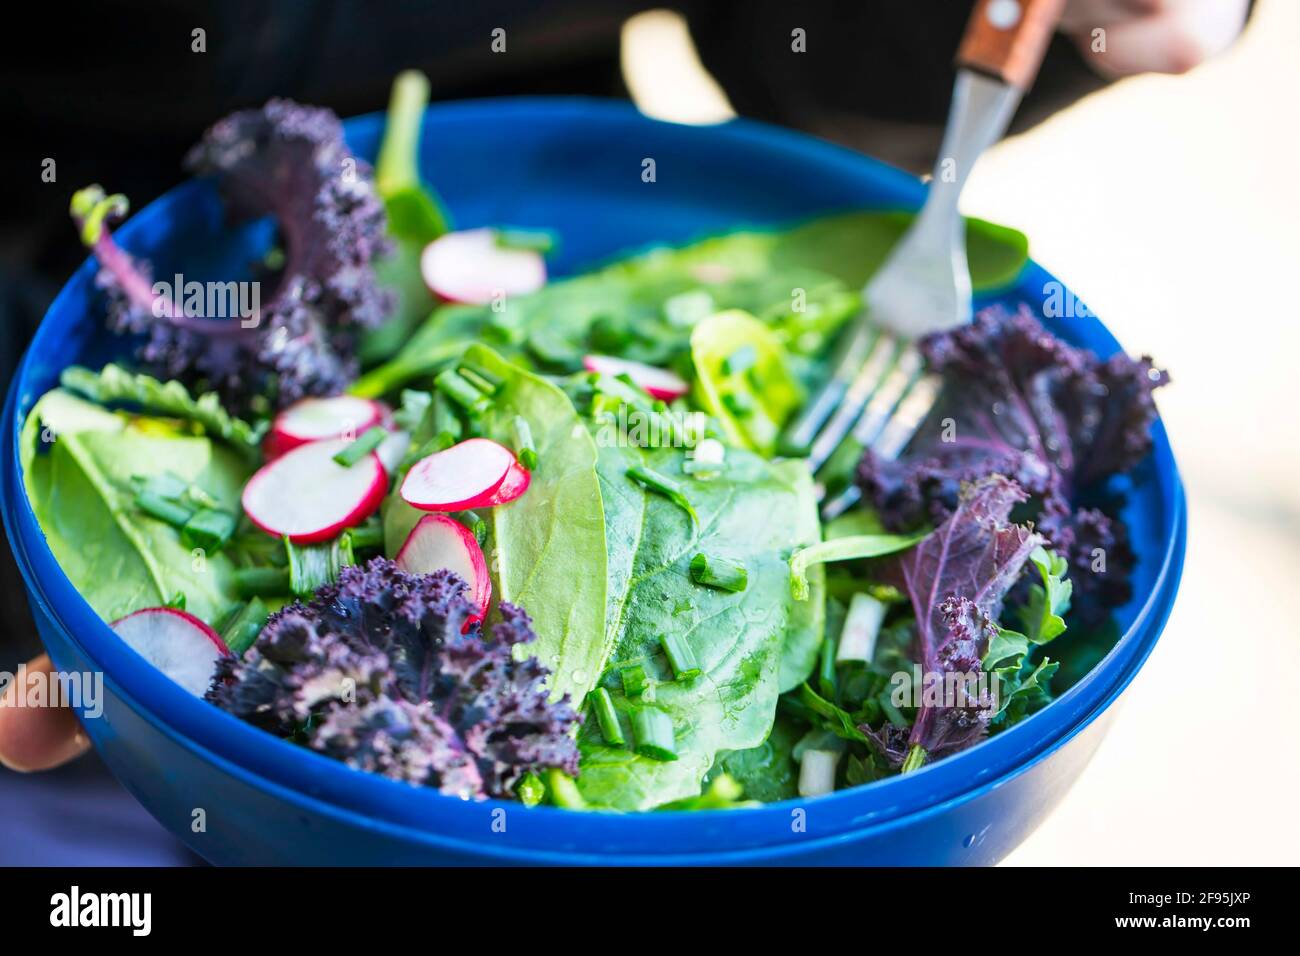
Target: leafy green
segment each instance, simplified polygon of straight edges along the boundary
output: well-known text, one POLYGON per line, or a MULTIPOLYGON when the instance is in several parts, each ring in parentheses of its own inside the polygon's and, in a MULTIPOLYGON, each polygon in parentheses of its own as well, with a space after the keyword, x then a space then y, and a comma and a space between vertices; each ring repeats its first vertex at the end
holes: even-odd
POLYGON ((211 625, 239 598, 233 584, 234 565, 225 554, 204 554, 183 544, 179 530, 135 508, 139 480, 170 473, 202 489, 224 509, 237 514, 241 489, 249 474, 249 466, 225 444, 178 431, 170 421, 113 414, 57 388, 37 401, 23 428, 20 451, 27 494, 53 553, 70 580, 100 616, 110 621, 141 608, 163 605, 179 593, 186 594, 186 609, 211 625))
POLYGON ((204 433, 227 442, 249 460, 257 459, 259 446, 267 422, 255 426, 228 414, 215 392, 208 392, 194 398, 181 382, 173 380, 164 383, 148 375, 133 373, 117 365, 109 363, 98 373, 79 366, 67 367, 60 375, 60 385, 102 405, 129 404, 151 414, 177 418, 195 423, 204 433))
POLYGON ((905 550, 924 538, 925 532, 907 535, 885 534, 852 535, 819 542, 796 551, 790 558, 790 582, 793 595, 800 601, 807 600, 810 592, 807 574, 810 567, 823 563, 879 557, 905 550))
MULTIPOLYGON (((509 298, 499 313, 488 306, 444 305, 435 310, 393 359, 355 382, 352 392, 374 398, 393 391, 412 378, 432 373, 477 340, 491 345, 507 358, 522 359, 552 372, 577 371, 585 352, 609 354, 662 366, 686 365, 691 330, 709 315, 732 308, 749 312, 774 331, 788 351, 800 356, 817 356, 860 306, 858 291, 908 222, 906 213, 852 212, 775 231, 739 231, 674 248, 661 247, 620 259, 581 276, 551 283, 533 295, 509 298)), ((971 219, 967 229, 972 278, 979 291, 1010 283, 1027 260, 1025 237, 1016 232, 971 219)), ((796 369, 801 381, 816 376, 796 369)))
POLYGON ((579 704, 598 679, 615 635, 606 629, 606 575, 605 522, 596 467, 597 447, 566 394, 551 382, 506 361, 487 347, 473 346, 465 358, 504 380, 481 424, 482 434, 509 447, 513 441, 515 417, 522 416, 527 422, 539 458, 527 492, 514 501, 491 509, 490 560, 501 599, 523 606, 533 618, 537 640, 527 646, 552 672, 552 694, 570 693, 579 704))
POLYGON ((803 402, 803 389, 788 369, 782 344, 768 327, 753 317, 739 310, 730 310, 712 315, 695 327, 690 339, 699 403, 702 408, 719 419, 730 440, 768 456, 775 453, 779 432, 789 417, 803 402), (744 349, 751 358, 741 367, 730 360, 744 349))
POLYGON ((811 479, 802 461, 770 462, 742 449, 730 449, 717 475, 706 482, 683 473, 684 452, 673 448, 648 449, 601 442, 598 467, 604 504, 608 561, 607 618, 614 644, 607 676, 602 681, 623 721, 647 704, 666 712, 673 721, 677 759, 666 763, 605 745, 598 731, 586 727, 579 739, 584 759, 577 784, 588 804, 625 810, 646 809, 699 794, 702 779, 721 751, 755 748, 767 737, 774 717, 786 630, 796 610, 787 585, 789 552, 815 538, 816 516, 811 479), (743 562, 749 575, 746 590, 734 593, 696 586, 687 573, 692 556, 702 551, 743 562), (627 468, 640 463, 681 483, 695 505, 698 523, 665 497, 649 492, 626 476, 627 468), (662 636, 674 636, 690 646, 703 673, 693 680, 676 680, 660 644, 662 636), (656 680, 652 700, 626 697, 617 671, 639 664, 656 680), (798 518, 784 523, 769 520, 774 513, 798 518))
POLYGON ((1031 552, 1029 560, 1039 572, 1041 583, 1031 584, 1029 600, 1020 613, 1027 637, 1033 644, 1042 644, 1055 638, 1067 629, 1063 616, 1069 609, 1073 583, 1067 579, 1068 563, 1066 559, 1040 547, 1031 552))
POLYGON ((706 779, 706 784, 724 773, 740 785, 745 797, 767 803, 797 797, 798 767, 792 752, 804 732, 790 717, 778 714, 767 739, 756 747, 721 753, 706 779))

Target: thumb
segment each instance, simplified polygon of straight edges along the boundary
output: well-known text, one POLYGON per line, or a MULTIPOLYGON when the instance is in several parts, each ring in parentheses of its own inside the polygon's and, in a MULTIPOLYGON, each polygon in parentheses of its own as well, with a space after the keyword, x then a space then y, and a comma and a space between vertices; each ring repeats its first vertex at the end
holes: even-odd
MULTIPOLYGON (((21 706, 21 689, 16 680, 11 680, 0 696, 0 762, 11 769, 21 771, 35 771, 49 769, 70 760, 88 750, 89 742, 71 709, 53 706, 21 706)), ((38 673, 48 680, 55 672, 48 655, 41 655, 27 664, 25 673, 29 679, 38 673)))

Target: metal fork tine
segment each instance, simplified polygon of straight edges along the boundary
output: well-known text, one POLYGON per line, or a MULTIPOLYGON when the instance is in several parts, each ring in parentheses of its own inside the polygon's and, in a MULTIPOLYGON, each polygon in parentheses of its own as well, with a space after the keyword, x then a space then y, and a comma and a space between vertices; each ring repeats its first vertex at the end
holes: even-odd
POLYGON ((878 335, 868 355, 844 392, 839 405, 813 441, 809 453, 809 467, 816 473, 853 428, 869 400, 894 362, 899 350, 898 342, 891 336, 883 332, 878 335))
POLYGON ((922 371, 923 360, 915 348, 909 345, 901 350, 893 367, 872 395, 852 433, 855 440, 865 448, 872 445, 891 420, 892 414, 922 371))
POLYGON ((860 316, 848 331, 830 378, 814 398, 805 408, 789 431, 783 443, 795 453, 801 454, 812 445, 819 431, 838 406, 868 358, 879 344, 881 333, 860 316))
MULTIPOLYGON (((937 401, 942 381, 936 374, 918 374, 909 379, 905 395, 874 421, 870 406, 854 432, 853 438, 865 448, 869 447, 882 458, 893 459, 899 455, 927 417, 937 401)), ((856 484, 850 484, 837 495, 822 505, 821 516, 824 521, 829 521, 841 515, 860 500, 861 492, 856 484)), ((921 358, 916 355, 917 369, 921 358)), ((886 391, 886 385, 882 384, 881 392, 886 391)))

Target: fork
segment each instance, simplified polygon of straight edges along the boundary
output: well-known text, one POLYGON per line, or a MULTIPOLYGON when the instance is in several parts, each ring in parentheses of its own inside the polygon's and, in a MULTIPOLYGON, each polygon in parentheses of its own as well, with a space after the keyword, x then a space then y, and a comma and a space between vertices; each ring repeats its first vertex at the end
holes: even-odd
MULTIPOLYGON (((957 73, 950 112, 923 208, 863 291, 865 309, 843 336, 830 378, 788 430, 785 446, 806 452, 823 499, 827 492, 826 474, 870 449, 883 458, 897 458, 932 410, 940 394, 941 378, 927 371, 915 340, 971 322, 972 289, 965 245, 965 225, 957 207, 961 190, 980 155, 1001 136, 1037 72, 1066 0, 977 0, 957 55, 957 73)), ((860 494, 853 482, 821 505, 823 518, 830 521, 856 502, 860 494)))

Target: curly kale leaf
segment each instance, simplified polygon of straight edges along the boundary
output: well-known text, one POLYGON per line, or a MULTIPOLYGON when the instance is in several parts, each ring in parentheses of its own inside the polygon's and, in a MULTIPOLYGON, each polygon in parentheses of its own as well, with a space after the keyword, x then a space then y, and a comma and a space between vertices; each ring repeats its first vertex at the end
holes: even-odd
POLYGON ((930 367, 944 376, 944 392, 928 426, 922 429, 901 458, 890 461, 868 452, 859 466, 858 484, 889 530, 900 531, 942 521, 956 509, 961 485, 997 473, 1011 478, 1036 501, 1036 528, 1076 572, 1088 572, 1098 547, 1108 554, 1108 574, 1075 574, 1082 596, 1106 608, 1122 602, 1127 595, 1126 578, 1131 558, 1123 526, 1099 510, 1073 507, 1077 493, 1135 465, 1151 448, 1150 430, 1156 416, 1152 391, 1169 380, 1147 357, 1136 359, 1120 354, 1104 360, 1055 338, 1025 308, 1014 315, 996 307, 981 312, 971 325, 925 339, 920 346, 930 367))
POLYGON ((365 565, 344 567, 337 583, 320 588, 311 601, 291 605, 273 615, 245 658, 223 660, 208 699, 242 719, 283 736, 289 736, 354 767, 465 798, 511 795, 522 776, 552 768, 576 776, 579 752, 572 732, 581 720, 566 697, 550 702, 546 685, 549 671, 534 658, 516 659, 512 649, 536 639, 527 613, 503 602, 490 636, 462 632, 473 611, 464 581, 445 569, 431 574, 406 574, 390 561, 379 557, 365 565))
POLYGON ((969 747, 983 737, 997 709, 981 680, 986 653, 1001 633, 997 623, 1007 593, 1042 542, 1040 534, 1009 521, 1012 508, 1025 500, 1025 493, 1008 478, 996 474, 965 487, 952 514, 914 548, 886 561, 882 575, 908 595, 916 618, 913 658, 922 670, 923 687, 913 689, 921 697, 914 722, 907 735, 888 725, 878 732, 865 725, 859 729, 872 738, 885 758, 906 770, 969 747))
POLYGON ((96 283, 107 292, 110 328, 119 333, 144 335, 138 356, 155 375, 216 390, 230 407, 245 409, 256 395, 280 407, 306 395, 337 393, 356 376, 355 348, 361 332, 380 324, 392 309, 392 295, 377 284, 372 264, 390 248, 385 235, 385 212, 367 168, 344 144, 342 125, 331 111, 274 98, 261 109, 240 111, 216 123, 188 155, 185 165, 194 173, 217 176, 232 222, 273 216, 284 245, 284 264, 273 279, 274 291, 253 316, 206 316, 154 289, 149 263, 134 259, 116 245, 106 225, 126 214, 127 200, 91 186, 74 197, 71 210, 85 244, 93 250, 102 267, 96 283))

